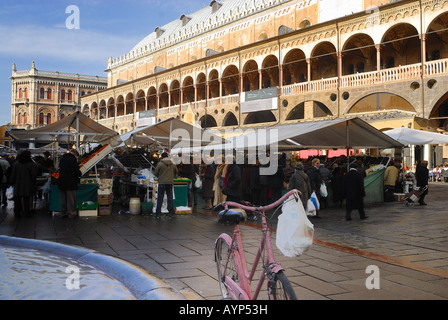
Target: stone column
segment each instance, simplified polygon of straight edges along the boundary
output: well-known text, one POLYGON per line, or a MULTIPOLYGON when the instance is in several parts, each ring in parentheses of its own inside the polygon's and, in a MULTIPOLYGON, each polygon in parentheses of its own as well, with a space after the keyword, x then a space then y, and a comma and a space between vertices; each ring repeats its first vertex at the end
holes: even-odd
POLYGON ((377 64, 377 72, 380 72, 381 70, 381 44, 377 44, 379 45, 375 45, 376 50, 377 64))
POLYGON ((310 82, 311 80, 311 59, 307 58, 309 59, 306 59, 307 67, 307 82, 310 82))

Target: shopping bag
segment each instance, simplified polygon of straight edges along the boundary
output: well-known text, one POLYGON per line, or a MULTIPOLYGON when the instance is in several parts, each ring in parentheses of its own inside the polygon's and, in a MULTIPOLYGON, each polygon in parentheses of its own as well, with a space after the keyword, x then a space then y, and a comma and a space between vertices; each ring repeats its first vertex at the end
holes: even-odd
POLYGON ((195 188, 200 189, 201 189, 202 185, 202 182, 198 174, 196 174, 195 187, 195 188))
POLYGON ((282 214, 279 216, 278 221, 276 235, 276 246, 286 257, 295 257, 299 256, 308 250, 311 246, 313 242, 314 232, 314 226, 308 219, 304 208, 298 195, 293 195, 286 200, 282 208, 282 214))
POLYGON ((325 198, 329 195, 328 194, 327 188, 325 184, 326 183, 322 183, 320 189, 320 195, 325 198))
POLYGON ((309 200, 308 198, 307 205, 307 215, 310 216, 316 216, 317 212, 315 206, 315 205, 310 198, 309 200))
POLYGON ((6 196, 8 200, 13 200, 14 196, 14 188, 15 187, 11 186, 7 188, 6 192, 6 196))
POLYGON ((311 196, 311 198, 310 198, 313 203, 316 210, 318 211, 320 208, 320 204, 317 196, 315 192, 313 192, 311 196))

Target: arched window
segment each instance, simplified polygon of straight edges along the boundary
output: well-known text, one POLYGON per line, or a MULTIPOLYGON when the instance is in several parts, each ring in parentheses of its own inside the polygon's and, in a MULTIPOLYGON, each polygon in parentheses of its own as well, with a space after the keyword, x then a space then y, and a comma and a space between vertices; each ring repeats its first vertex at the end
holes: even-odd
POLYGON ((25 111, 23 118, 23 123, 26 124, 28 123, 28 116, 26 112, 25 111))
POLYGON ((45 118, 44 113, 41 112, 39 115, 38 124, 44 124, 44 116, 45 118))
POLYGON ((52 118, 50 113, 48 113, 46 119, 47 117, 47 123, 48 125, 52 123, 51 122, 52 118))
POLYGON ((431 55, 431 59, 432 61, 435 60, 439 60, 440 58, 440 52, 439 50, 436 50, 432 51, 431 55))
POLYGON ((44 99, 45 97, 45 89, 44 88, 40 88, 40 99, 44 99))
POLYGON ((62 101, 66 99, 66 93, 64 89, 62 89, 61 92, 61 99, 62 101))
POLYGON ((22 115, 20 112, 18 115, 18 124, 22 124, 22 115))
POLYGON ((357 62, 357 72, 360 73, 364 73, 365 71, 365 66, 363 62, 359 62, 358 64, 357 62))
POLYGON ((28 91, 26 87, 24 90, 24 96, 26 100, 28 97, 28 91))
POLYGON ((19 99, 23 98, 23 95, 21 87, 19 90, 19 98, 18 96, 19 99))
POLYGON ((67 94, 68 96, 67 100, 70 101, 74 100, 73 99, 73 97, 72 90, 68 90, 67 94))
POLYGON ((52 99, 52 90, 53 89, 49 88, 47 90, 47 99, 50 100, 52 99))
POLYGON ((394 68, 395 66, 395 62, 394 57, 389 56, 389 57, 386 58, 386 68, 394 68))

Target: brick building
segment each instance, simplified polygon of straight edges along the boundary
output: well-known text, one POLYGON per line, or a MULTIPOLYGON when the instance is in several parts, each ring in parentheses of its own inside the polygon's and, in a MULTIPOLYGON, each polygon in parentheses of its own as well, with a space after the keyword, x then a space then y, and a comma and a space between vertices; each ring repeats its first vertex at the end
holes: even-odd
POLYGON ((18 71, 13 63, 11 80, 12 82, 12 93, 11 120, 10 127, 18 129, 32 129, 49 124, 53 123, 67 116, 80 109, 81 97, 85 95, 94 93, 107 88, 107 79, 95 76, 89 76, 74 74, 38 70, 33 61, 31 69, 22 71, 18 71))
MULTIPOLYGON (((81 97, 82 110, 103 124, 121 133, 131 130, 144 123, 141 117, 150 117, 153 123, 172 117, 197 121, 204 127, 235 128, 319 120, 333 118, 359 116, 381 130, 404 126, 424 130, 446 132, 448 123, 448 2, 444 0, 409 0, 384 2, 384 0, 348 0, 342 5, 338 0, 224 0, 215 1, 191 14, 187 13, 163 26, 159 26, 128 53, 108 60, 108 89, 81 97)), ((427 145, 420 149, 415 159, 432 157, 436 147, 427 145)))

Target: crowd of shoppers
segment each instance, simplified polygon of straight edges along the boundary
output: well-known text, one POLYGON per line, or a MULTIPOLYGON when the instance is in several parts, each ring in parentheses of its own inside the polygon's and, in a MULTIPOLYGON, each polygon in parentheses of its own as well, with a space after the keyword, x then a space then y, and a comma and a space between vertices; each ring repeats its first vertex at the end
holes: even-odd
MULTIPOLYGON (((261 170, 263 166, 258 163, 254 164, 237 164, 233 161, 226 161, 222 158, 222 163, 216 164, 209 164, 203 162, 199 165, 179 165, 180 175, 189 178, 194 182, 189 186, 192 194, 189 198, 189 205, 193 205, 197 190, 193 187, 195 179, 191 172, 199 173, 199 177, 202 181, 201 195, 205 202, 203 209, 211 209, 218 204, 227 201, 239 202, 244 201, 248 202, 255 206, 263 206, 274 202, 281 198, 283 189, 289 190, 296 189, 300 191, 300 198, 305 210, 307 209, 308 201, 313 193, 317 195, 320 205, 320 211, 329 207, 328 193, 322 194, 320 189, 324 186, 325 190, 332 189, 332 203, 341 208, 345 199, 346 203, 346 210, 347 220, 351 220, 350 212, 355 209, 359 210, 361 219, 367 218, 364 212, 363 198, 365 194, 363 180, 366 175, 365 170, 362 164, 353 163, 351 167, 356 168, 347 174, 346 163, 340 165, 334 164, 329 168, 317 158, 310 160, 306 168, 303 162, 298 162, 293 169, 293 174, 287 174, 291 171, 284 166, 284 154, 278 158, 277 169, 273 175, 264 175, 261 170), (194 169, 185 169, 190 166, 194 169)), ((318 209, 314 218, 320 218, 318 209)), ((208 159, 208 163, 212 160, 208 159)))
MULTIPOLYGON (((22 150, 17 153, 17 156, 9 156, 3 153, 0 157, 1 202, 3 207, 8 206, 8 200, 12 200, 14 204, 14 215, 16 218, 33 216, 36 212, 35 207, 36 200, 41 199, 44 195, 38 183, 38 177, 45 173, 49 175, 56 172, 54 161, 52 159, 50 153, 46 151, 43 156, 33 156, 29 150, 22 150), (7 195, 7 189, 11 189, 10 195, 7 195)), ((62 217, 74 218, 77 217, 76 197, 76 192, 81 175, 77 159, 79 155, 76 150, 73 150, 61 156, 59 163, 59 170, 58 187, 60 194, 60 211, 58 215, 62 217)))
MULTIPOLYGON (((176 165, 169 157, 168 153, 164 152, 155 170, 155 174, 159 182, 157 193, 156 215, 160 217, 163 200, 166 194, 169 215, 173 216, 175 212, 173 202, 173 181, 177 175, 188 178, 192 181, 188 188, 188 206, 192 207, 198 204, 198 194, 205 202, 203 209, 210 210, 216 205, 225 201, 241 202, 246 201, 255 206, 264 206, 274 202, 281 198, 283 190, 300 190, 300 200, 307 211, 308 201, 314 192, 318 198, 321 207, 316 212, 315 217, 320 218, 319 211, 329 207, 328 193, 322 193, 321 188, 333 190, 330 194, 333 205, 341 209, 345 200, 346 208, 346 220, 351 221, 351 210, 358 210, 361 220, 366 218, 363 200, 365 196, 364 181, 366 174, 362 161, 352 162, 347 173, 347 163, 335 163, 324 165, 319 158, 310 159, 305 163, 299 162, 291 169, 286 169, 284 153, 278 158, 275 173, 270 175, 262 174, 264 165, 257 164, 237 164, 234 158, 222 159, 222 163, 215 163, 214 159, 208 159, 199 165, 193 163, 193 159, 187 164, 176 165), (198 178, 202 181, 199 188, 195 182, 198 178)), ((0 157, 1 195, 2 206, 8 205, 6 191, 9 186, 14 186, 14 211, 16 217, 33 215, 33 198, 39 191, 35 180, 44 172, 55 172, 54 164, 49 153, 33 158, 29 150, 22 150, 15 159, 9 159, 5 156, 0 157)), ((76 149, 61 156, 59 164, 59 184, 61 211, 59 216, 73 218, 77 216, 76 199, 76 191, 81 175, 77 159, 78 155, 76 149)), ((400 180, 400 166, 391 163, 386 170, 384 176, 384 190, 395 192, 400 180)), ((427 161, 421 161, 416 168, 416 185, 421 188, 427 188, 430 174, 427 161)), ((420 199, 420 205, 426 205, 424 200, 428 190, 420 199)))

